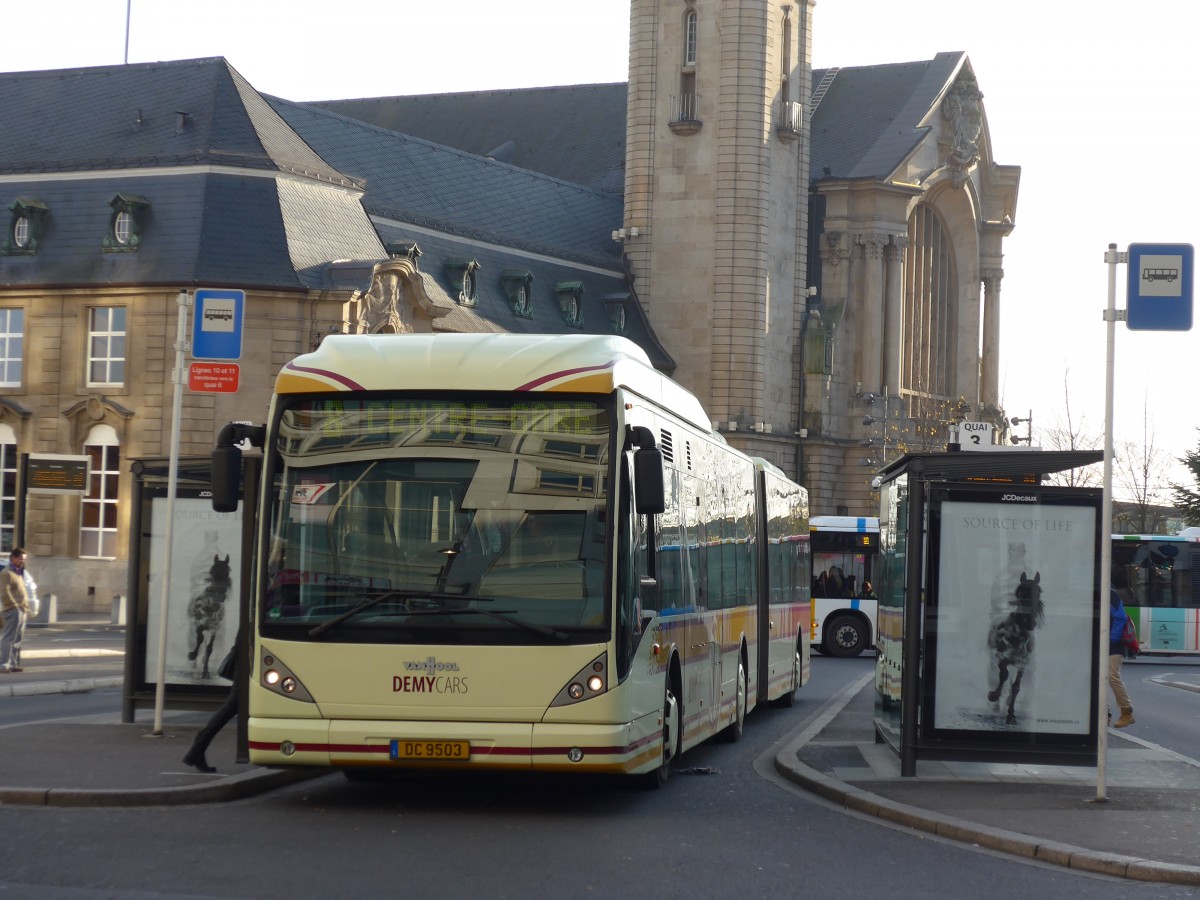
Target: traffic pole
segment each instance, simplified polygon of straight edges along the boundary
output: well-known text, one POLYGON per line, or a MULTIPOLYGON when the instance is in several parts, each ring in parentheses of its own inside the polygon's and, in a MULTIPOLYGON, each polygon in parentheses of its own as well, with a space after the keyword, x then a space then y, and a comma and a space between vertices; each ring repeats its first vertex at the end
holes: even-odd
POLYGON ((165 678, 168 616, 171 575, 173 528, 177 490, 182 398, 187 331, 187 311, 191 301, 187 290, 181 290, 177 296, 177 332, 175 344, 175 365, 172 378, 173 384, 172 421, 170 438, 166 520, 163 545, 163 560, 160 568, 161 574, 160 607, 153 734, 161 737, 165 692, 165 678))

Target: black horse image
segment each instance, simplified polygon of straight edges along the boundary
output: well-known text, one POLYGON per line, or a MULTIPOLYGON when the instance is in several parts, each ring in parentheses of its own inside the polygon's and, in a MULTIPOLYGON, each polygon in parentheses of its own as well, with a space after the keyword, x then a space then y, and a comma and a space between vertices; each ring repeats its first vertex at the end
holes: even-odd
POLYGON ((188 615, 194 630, 194 645, 188 654, 188 660, 195 661, 203 648, 203 666, 200 678, 210 678, 209 663, 216 635, 223 621, 226 601, 232 586, 230 558, 227 554, 223 560, 215 554, 212 565, 205 578, 203 587, 189 600, 188 615))
POLYGON ((1009 688, 1006 724, 1017 724, 1014 708, 1024 673, 1034 648, 1034 633, 1044 620, 1044 607, 1041 597, 1040 572, 1036 572, 1031 581, 1022 571, 1019 583, 1009 604, 1010 611, 1007 616, 993 625, 989 632, 988 642, 999 676, 997 687, 988 693, 988 698, 992 703, 999 701, 1011 667, 1016 671, 1009 688))

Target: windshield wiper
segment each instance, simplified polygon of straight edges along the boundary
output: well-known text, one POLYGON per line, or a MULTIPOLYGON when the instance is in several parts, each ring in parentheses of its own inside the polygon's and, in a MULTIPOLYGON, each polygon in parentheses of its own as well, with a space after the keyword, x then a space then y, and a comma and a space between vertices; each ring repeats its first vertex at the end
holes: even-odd
MULTIPOLYGON (((361 612, 373 607, 387 600, 399 598, 403 599, 454 600, 461 601, 466 599, 489 602, 488 598, 469 597, 465 595, 415 590, 390 590, 368 599, 331 619, 314 626, 308 633, 310 637, 316 637, 337 626, 361 612)), ((418 611, 406 610, 407 615, 418 611)), ((430 612, 439 612, 439 610, 426 610, 430 612)))
MULTIPOLYGON (((530 622, 508 615, 516 610, 490 610, 466 608, 460 609, 439 608, 435 609, 418 610, 410 611, 409 615, 417 616, 430 615, 477 615, 516 626, 546 637, 562 642, 569 640, 570 635, 552 627, 530 622)), ((491 603, 490 598, 471 597, 472 600, 484 600, 491 603)))

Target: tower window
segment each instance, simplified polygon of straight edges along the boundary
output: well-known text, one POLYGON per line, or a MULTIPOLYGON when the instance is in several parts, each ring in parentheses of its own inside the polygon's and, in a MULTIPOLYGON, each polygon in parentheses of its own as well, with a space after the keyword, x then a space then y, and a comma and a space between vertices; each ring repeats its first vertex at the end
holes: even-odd
POLYGON ((698 13, 694 10, 689 10, 685 16, 684 27, 684 44, 683 67, 694 67, 696 63, 698 20, 698 13))

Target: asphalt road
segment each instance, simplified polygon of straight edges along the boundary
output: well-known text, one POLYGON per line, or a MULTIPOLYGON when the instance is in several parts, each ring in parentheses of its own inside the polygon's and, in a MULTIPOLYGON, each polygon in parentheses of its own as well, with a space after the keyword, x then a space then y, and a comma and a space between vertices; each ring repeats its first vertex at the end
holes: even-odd
POLYGON ((0 807, 0 830, 19 839, 0 842, 0 896, 80 900, 100 898, 304 897, 679 898, 839 897, 866 892, 894 898, 1146 898, 1194 896, 1191 888, 1129 883, 1014 859, 900 829, 836 809, 778 778, 771 763, 776 753, 842 686, 872 671, 873 659, 814 659, 813 677, 794 709, 759 709, 750 717, 742 743, 711 743, 686 754, 665 790, 651 792, 619 779, 484 774, 409 774, 383 785, 350 784, 337 774, 235 803, 199 807, 105 808, 0 807))

